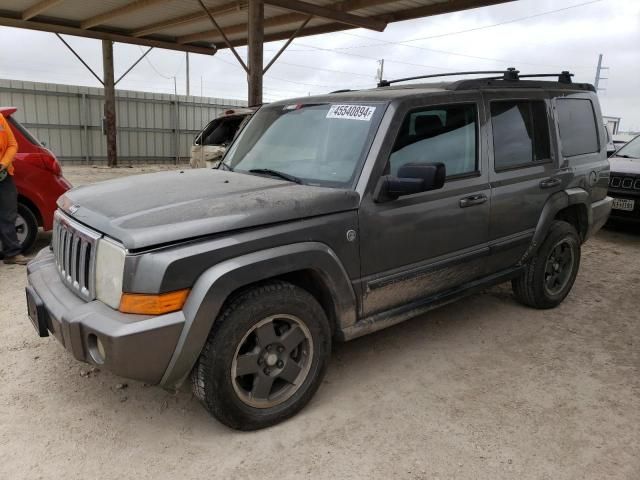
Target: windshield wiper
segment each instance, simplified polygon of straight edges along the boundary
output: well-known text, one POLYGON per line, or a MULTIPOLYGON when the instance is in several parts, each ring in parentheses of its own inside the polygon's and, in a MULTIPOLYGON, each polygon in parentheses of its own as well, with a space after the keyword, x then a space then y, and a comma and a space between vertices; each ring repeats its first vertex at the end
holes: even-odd
POLYGON ((276 177, 292 182, 296 183, 301 184, 303 183, 302 179, 292 175, 286 173, 271 169, 251 169, 247 171, 250 173, 263 174, 272 176, 276 177))
POLYGON ((634 159, 638 159, 638 157, 631 156, 631 155, 624 154, 622 155, 616 155, 623 158, 634 159))

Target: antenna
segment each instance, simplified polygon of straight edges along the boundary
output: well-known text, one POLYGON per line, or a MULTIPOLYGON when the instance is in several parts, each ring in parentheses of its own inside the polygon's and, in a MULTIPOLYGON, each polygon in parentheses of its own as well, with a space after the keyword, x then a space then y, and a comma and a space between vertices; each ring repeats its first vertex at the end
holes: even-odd
POLYGON ((599 88, 600 79, 601 80, 608 80, 608 77, 602 77, 603 70, 609 70, 609 67, 606 67, 602 66, 603 54, 599 54, 599 56, 596 73, 594 85, 596 92, 601 91, 606 91, 606 89, 604 88, 599 88))
POLYGON ((377 79, 378 83, 382 82, 384 73, 384 59, 381 59, 377 61, 378 65, 376 76, 376 81, 377 79))

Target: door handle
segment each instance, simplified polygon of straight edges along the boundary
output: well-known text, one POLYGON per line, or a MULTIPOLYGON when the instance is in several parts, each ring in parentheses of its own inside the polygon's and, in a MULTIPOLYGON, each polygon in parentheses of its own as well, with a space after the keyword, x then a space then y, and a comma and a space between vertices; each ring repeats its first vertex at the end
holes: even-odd
POLYGON ((542 180, 539 184, 540 188, 545 189, 552 188, 560 185, 563 182, 558 178, 553 177, 542 180))
POLYGON ((484 194, 478 194, 474 195, 460 199, 459 204, 460 208, 464 208, 485 203, 487 200, 487 196, 484 194))

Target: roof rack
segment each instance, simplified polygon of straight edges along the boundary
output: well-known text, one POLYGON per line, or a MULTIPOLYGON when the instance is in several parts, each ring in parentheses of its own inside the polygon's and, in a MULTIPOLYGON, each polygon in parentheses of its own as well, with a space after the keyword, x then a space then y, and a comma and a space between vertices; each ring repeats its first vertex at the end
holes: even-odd
POLYGON ((477 74, 488 75, 500 74, 500 77, 492 77, 489 79, 501 79, 505 81, 517 81, 521 78, 548 77, 558 77, 558 82, 570 84, 572 83, 571 77, 574 75, 567 71, 563 71, 560 73, 538 74, 520 74, 519 70, 511 67, 506 70, 492 71, 474 71, 456 72, 437 74, 424 75, 391 80, 381 80, 377 85, 378 88, 391 86, 391 84, 421 79, 454 76, 477 74))

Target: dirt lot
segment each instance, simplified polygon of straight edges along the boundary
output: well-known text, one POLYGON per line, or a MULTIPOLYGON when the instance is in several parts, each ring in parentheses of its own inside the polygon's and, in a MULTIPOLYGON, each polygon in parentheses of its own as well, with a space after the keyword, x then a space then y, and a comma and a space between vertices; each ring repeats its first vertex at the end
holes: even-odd
MULTIPOLYGON (((209 417, 189 393, 173 394, 95 370, 77 362, 51 338, 39 340, 25 315, 25 267, 0 265, 0 332, 0 479, 75 478, 259 478, 556 479, 640 479, 640 229, 606 229, 585 245, 580 273, 573 291, 563 305, 553 311, 535 311, 515 304, 507 284, 392 328, 336 347, 326 382, 304 412, 281 425, 255 433, 240 433, 227 429, 209 417)), ((67 168, 65 173, 75 185, 141 171, 67 168)))

